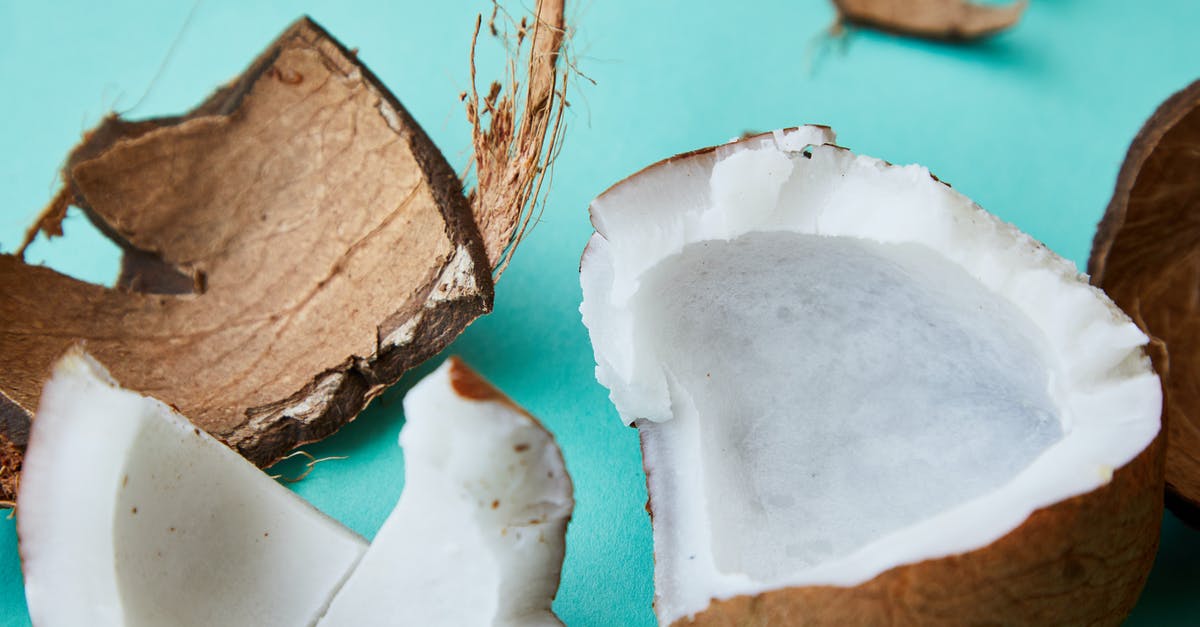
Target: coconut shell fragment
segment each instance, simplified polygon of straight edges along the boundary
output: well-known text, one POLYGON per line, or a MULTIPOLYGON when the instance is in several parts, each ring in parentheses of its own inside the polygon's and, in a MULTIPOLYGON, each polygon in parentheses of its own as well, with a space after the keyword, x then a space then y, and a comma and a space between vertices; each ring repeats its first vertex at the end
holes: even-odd
POLYGON ((1004 5, 983 5, 965 0, 833 0, 841 18, 850 22, 900 34, 932 39, 955 40, 967 40, 985 37, 1014 26, 1019 20, 1028 4, 1026 0, 1020 0, 1004 5))
POLYGON ((1117 179, 1116 188, 1096 234, 1088 267, 1094 284, 1104 289, 1146 332, 1163 344, 1151 357, 1164 383, 1168 442, 1166 457, 1166 479, 1169 507, 1194 525, 1200 525, 1200 393, 1195 382, 1200 373, 1200 296, 1200 227, 1197 223, 1200 198, 1200 81, 1168 98, 1149 119, 1132 142, 1117 179))
MULTIPOLYGON (((138 121, 109 116, 73 150, 64 169, 64 186, 34 228, 54 235, 68 205, 76 206, 124 252, 118 285, 111 289, 81 282, 49 269, 24 263, 19 254, 0 257, 0 500, 13 499, 30 422, 52 363, 71 346, 80 343, 130 389, 163 400, 258 465, 270 464, 298 445, 330 436, 405 371, 437 353, 474 319, 492 309, 494 266, 486 252, 519 238, 518 217, 537 198, 476 193, 474 209, 452 167, 399 102, 356 56, 306 17, 289 27, 244 73, 184 116, 138 121)), ((559 135, 542 135, 510 147, 538 157, 559 135)), ((549 120, 564 104, 552 86, 536 114, 549 120)), ((562 1, 538 9, 558 19, 546 28, 562 33, 562 1)), ((543 54, 529 68, 554 74, 556 54, 543 54)))

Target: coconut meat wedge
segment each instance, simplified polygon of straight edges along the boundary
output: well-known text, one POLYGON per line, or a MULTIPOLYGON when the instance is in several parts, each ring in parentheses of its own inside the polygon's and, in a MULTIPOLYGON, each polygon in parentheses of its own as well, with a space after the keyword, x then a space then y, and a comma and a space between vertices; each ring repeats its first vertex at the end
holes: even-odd
POLYGON ((966 621, 1062 623, 1117 621, 1131 608, 1153 560, 1161 511, 1160 385, 1142 349, 1148 338, 1070 264, 916 166, 899 167, 834 146, 832 132, 825 127, 804 127, 766 134, 662 161, 612 187, 591 204, 594 233, 581 260, 582 312, 595 352, 597 374, 622 418, 640 429, 654 531, 656 610, 660 623, 846 624, 904 620, 924 624, 966 621))
POLYGON ((398 504, 376 536, 358 568, 332 602, 320 626, 396 625, 449 626, 484 625, 501 626, 562 625, 551 610, 565 549, 564 535, 573 507, 572 485, 556 442, 538 421, 453 357, 411 390, 404 400, 406 423, 399 438, 405 455, 405 487, 398 504))
POLYGON ((370 546, 161 402, 119 388, 102 366, 76 348, 58 362, 38 409, 20 490, 18 530, 30 615, 37 626, 301 625, 561 625, 551 610, 564 554, 564 533, 573 508, 572 484, 554 439, 539 422, 453 357, 405 397, 406 485, 400 501, 370 546))
POLYGON ((32 429, 19 491, 17 527, 27 601, 33 623, 40 626, 278 625, 290 627, 313 624, 366 550, 366 541, 321 513, 217 440, 159 401, 119 388, 102 366, 75 348, 58 362, 45 388, 32 429))

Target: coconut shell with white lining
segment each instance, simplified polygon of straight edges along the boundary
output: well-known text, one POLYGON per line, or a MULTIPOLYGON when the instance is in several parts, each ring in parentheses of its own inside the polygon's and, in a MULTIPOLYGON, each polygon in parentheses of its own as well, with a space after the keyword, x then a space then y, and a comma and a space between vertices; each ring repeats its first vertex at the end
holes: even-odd
POLYGON ((1089 286, 1070 264, 916 166, 896 166, 834 146, 830 129, 802 126, 666 159, 615 185, 592 203, 593 234, 582 261, 583 317, 596 352, 597 374, 624 420, 640 428, 656 542, 656 612, 661 624, 1070 624, 1119 622, 1132 607, 1153 561, 1162 506, 1161 388, 1143 349, 1148 338, 1101 292, 1089 286))

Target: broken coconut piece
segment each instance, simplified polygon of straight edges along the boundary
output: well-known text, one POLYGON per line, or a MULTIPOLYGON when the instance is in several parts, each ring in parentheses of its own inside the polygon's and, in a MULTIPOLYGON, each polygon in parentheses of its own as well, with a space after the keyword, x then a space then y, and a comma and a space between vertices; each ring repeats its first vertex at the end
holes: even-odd
MULTIPOLYGON (((79 340, 128 387, 164 400, 258 465, 270 464, 298 445, 331 435, 407 369, 434 355, 493 304, 493 268, 502 263, 522 229, 520 216, 533 205, 560 128, 555 123, 563 102, 554 63, 562 40, 562 1, 539 2, 539 19, 522 29, 523 39, 538 53, 529 58, 530 86, 517 102, 498 85, 469 112, 478 150, 499 145, 485 157, 474 156, 480 186, 471 206, 455 173, 415 121, 358 58, 306 18, 291 26, 238 78, 185 116, 133 122, 110 116, 73 151, 63 172, 66 183, 37 226, 54 234, 69 204, 78 205, 125 253, 117 289, 89 285, 7 254, 0 259, 0 500, 13 498, 31 417, 53 360, 79 340)), ((509 91, 517 89, 515 63, 509 91)))
POLYGON ((367 548, 364 540, 321 513, 163 403, 117 387, 103 367, 76 349, 59 361, 45 389, 30 438, 20 490, 17 529, 28 607, 33 623, 40 626, 242 625, 294 627, 313 623, 367 548))
POLYGON ((1149 119, 1132 142, 1117 180, 1115 190, 1095 237, 1089 265, 1092 283, 1103 288, 1146 332, 1160 342, 1162 350, 1151 352, 1165 387, 1167 424, 1166 481, 1169 507, 1194 525, 1200 525, 1200 392, 1195 385, 1200 369, 1196 363, 1200 353, 1200 315, 1196 312, 1197 282, 1200 278, 1200 249, 1197 245, 1194 214, 1200 203, 1200 155, 1195 148, 1200 141, 1200 81, 1168 98, 1149 119))
POLYGON ((581 259, 582 313, 595 350, 598 374, 622 418, 640 429, 654 533, 657 616, 661 624, 945 624, 1116 624, 1133 605, 1155 556, 1161 513, 1160 385, 1143 350, 1147 337, 1068 263, 916 166, 899 167, 831 145, 833 133, 825 127, 804 127, 763 135, 667 159, 615 185, 591 204, 594 233, 581 259))
POLYGON ((962 0, 832 0, 842 20, 900 34, 933 39, 958 40, 976 39, 990 35, 1014 26, 1019 20, 1028 4, 1027 0, 1019 0, 1003 5, 988 5, 962 0))
POLYGON ((550 434, 535 419, 453 357, 410 391, 404 400, 406 422, 399 439, 405 451, 405 487, 398 504, 376 536, 362 562, 332 602, 321 627, 372 625, 493 625, 498 626, 561 625, 551 610, 564 554, 564 533, 573 508, 572 485, 560 452, 550 434))
POLYGON ((406 450, 406 484, 399 504, 370 546, 159 401, 119 388, 100 364, 74 348, 55 367, 33 424, 19 499, 18 537, 30 614, 36 625, 281 625, 511 625, 560 624, 551 611, 564 553, 564 532, 573 507, 571 482, 553 437, 535 420, 454 358, 416 386, 405 400, 407 423, 400 440, 406 450))

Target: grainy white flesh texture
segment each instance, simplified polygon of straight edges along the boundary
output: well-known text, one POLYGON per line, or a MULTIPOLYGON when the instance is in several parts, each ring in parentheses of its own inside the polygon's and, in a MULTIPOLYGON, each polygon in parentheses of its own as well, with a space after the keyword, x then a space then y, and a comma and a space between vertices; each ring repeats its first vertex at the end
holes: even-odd
POLYGON ((41 627, 70 626, 311 626, 367 548, 364 540, 324 515, 161 402, 119 388, 98 363, 75 350, 61 360, 45 386, 25 458, 18 501, 18 531, 28 605, 33 623, 41 627))
MULTIPOLYGON (((573 507, 572 486, 554 439, 537 421, 493 389, 454 383, 466 367, 452 359, 415 386, 404 399, 406 422, 399 438, 405 452, 405 487, 398 504, 376 536, 358 568, 333 601, 320 627, 387 626, 489 626, 562 625, 551 610, 564 554, 564 533, 573 507)), ((483 383, 467 370, 468 382, 483 383)))
POLYGON ((1150 443, 1159 430, 1160 387, 1141 348, 1148 339, 1100 292, 1088 286, 1070 264, 936 180, 922 166, 892 166, 832 145, 831 131, 802 126, 655 165, 613 187, 591 205, 595 233, 582 260, 583 314, 596 353, 597 373, 622 417, 641 429, 655 531, 657 614, 664 625, 703 609, 712 600, 794 585, 857 585, 892 567, 984 547, 1012 530, 1036 509, 1099 487, 1150 443))
POLYGON ((1024 315, 924 247, 783 232, 756 232, 733 239, 692 244, 651 270, 631 306, 641 322, 646 347, 657 352, 670 382, 675 419, 656 428, 667 431, 689 421, 699 435, 715 563, 722 572, 742 572, 760 581, 777 581, 791 573, 846 555, 876 538, 999 487, 1062 436, 1060 423, 1048 392, 1048 372, 1033 329, 1024 315))

